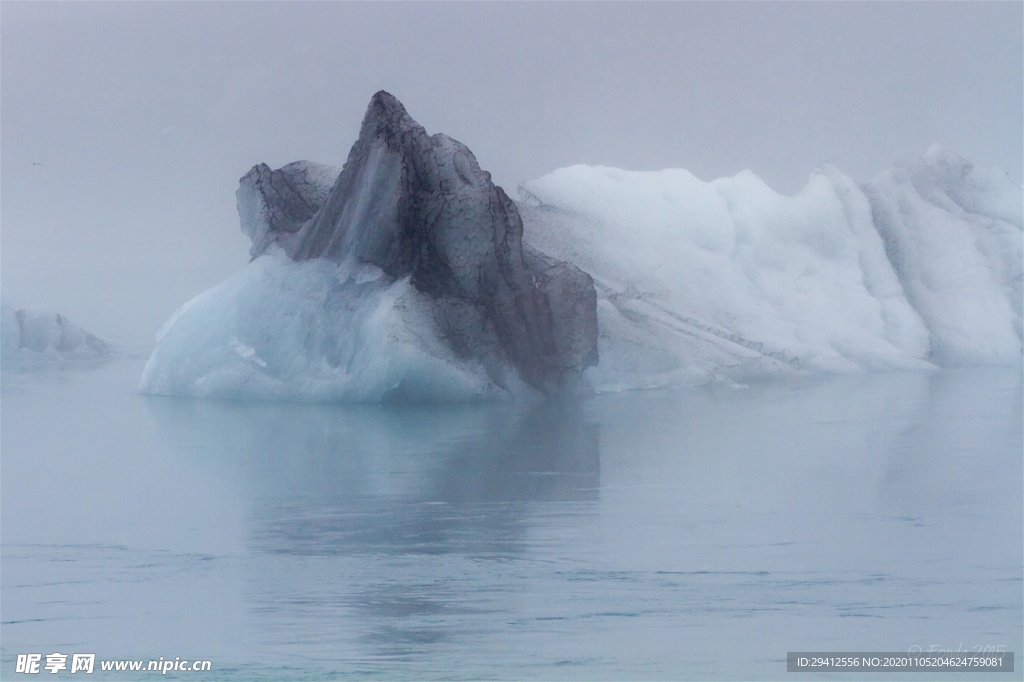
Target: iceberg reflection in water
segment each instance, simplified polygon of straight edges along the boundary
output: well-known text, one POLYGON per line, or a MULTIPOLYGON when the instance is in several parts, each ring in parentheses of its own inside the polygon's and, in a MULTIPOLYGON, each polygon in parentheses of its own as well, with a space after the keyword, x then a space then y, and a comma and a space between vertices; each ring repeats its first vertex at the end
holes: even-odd
MULTIPOLYGON (((597 513, 600 468, 598 424, 586 417, 581 403, 563 403, 521 411, 507 405, 464 406, 264 404, 152 399, 148 407, 182 451, 193 447, 197 431, 211 452, 194 452, 193 456, 211 456, 242 475, 254 501, 246 550, 261 558, 248 582, 251 618, 262 625, 257 650, 271 652, 275 662, 302 668, 312 663, 335 669, 338 657, 380 666, 381 673, 412 664, 433 645, 478 641, 476 619, 490 620, 509 610, 509 587, 499 583, 510 571, 523 581, 522 562, 531 565, 535 526, 597 513)), ((433 673, 452 672, 462 664, 449 661, 433 673)))
POLYGON ((597 396, 589 402, 528 410, 507 405, 423 406, 244 403, 140 396, 123 389, 140 370, 138 361, 117 361, 93 370, 3 376, 3 669, 6 679, 18 652, 94 651, 101 657, 185 656, 213 660, 211 679, 472 678, 784 679, 788 650, 898 650, 930 645, 1022 649, 1022 403, 1019 371, 999 369, 820 377, 597 396))

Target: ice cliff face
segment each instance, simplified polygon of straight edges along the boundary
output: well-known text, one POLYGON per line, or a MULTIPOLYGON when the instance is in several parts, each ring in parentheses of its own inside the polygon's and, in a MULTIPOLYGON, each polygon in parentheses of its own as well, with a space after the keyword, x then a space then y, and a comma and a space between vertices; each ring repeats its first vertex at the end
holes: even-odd
MULTIPOLYGON (((258 339, 249 328, 262 326, 251 319, 238 319, 236 331, 220 341, 261 369, 241 383, 235 374, 210 383, 225 368, 215 360, 184 357, 176 351, 209 334, 197 328, 191 339, 180 336, 201 311, 181 311, 159 344, 143 376, 143 390, 162 393, 244 393, 247 385, 277 384, 286 395, 364 399, 431 397, 446 384, 456 393, 522 393, 524 386, 548 395, 574 389, 583 371, 597 362, 596 293, 590 276, 573 265, 550 258, 522 243, 522 223, 515 203, 480 169, 470 149, 446 135, 429 136, 392 95, 379 91, 372 100, 343 170, 301 161, 275 171, 259 164, 242 178, 237 197, 243 232, 252 239, 253 270, 262 270, 264 279, 280 276, 285 289, 291 285, 281 254, 303 267, 293 267, 297 289, 325 298, 319 310, 309 310, 311 328, 284 342, 275 330, 290 328, 282 318, 258 339), (297 370, 287 357, 290 344, 316 365, 297 370), (435 360, 434 370, 423 372, 412 357, 425 353, 435 360), (305 375, 306 388, 295 389, 293 370, 305 375), (408 337, 409 360, 393 342, 408 337), (368 367, 382 367, 375 379, 364 376, 368 367), (342 289, 335 292, 330 277, 336 278, 342 289)), ((266 292, 263 312, 254 305, 245 315, 274 320, 276 292, 266 292)), ((234 309, 253 292, 235 290, 234 309)), ((290 315, 304 308, 306 300, 291 306, 290 315)))

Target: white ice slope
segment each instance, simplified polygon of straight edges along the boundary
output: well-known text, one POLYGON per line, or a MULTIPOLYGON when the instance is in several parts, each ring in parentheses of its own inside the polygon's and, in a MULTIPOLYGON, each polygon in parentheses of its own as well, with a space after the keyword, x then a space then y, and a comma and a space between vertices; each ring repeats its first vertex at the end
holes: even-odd
MULTIPOLYGON (((680 385, 802 371, 848 372, 1021 362, 1022 191, 998 171, 976 170, 960 157, 932 147, 923 159, 899 165, 862 187, 830 166, 812 175, 807 186, 793 198, 777 194, 750 172, 705 183, 684 170, 633 172, 603 167, 573 166, 523 184, 521 208, 526 242, 591 274, 598 286, 599 364, 583 376, 598 391, 680 385)), ((438 330, 429 299, 403 278, 393 281, 374 266, 317 259, 296 263, 275 247, 234 276, 183 306, 164 327, 141 380, 142 391, 163 394, 329 400, 465 400, 530 393, 516 376, 508 375, 498 384, 480 362, 458 358, 438 330)))

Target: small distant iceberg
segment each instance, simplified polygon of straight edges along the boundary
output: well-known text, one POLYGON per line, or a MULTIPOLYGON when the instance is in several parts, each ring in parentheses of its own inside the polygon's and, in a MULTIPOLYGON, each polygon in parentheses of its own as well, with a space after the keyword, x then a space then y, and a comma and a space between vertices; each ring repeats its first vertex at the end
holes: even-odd
POLYGON ((1022 248, 1024 244, 1024 196, 1002 171, 976 169, 965 159, 937 146, 861 185, 829 165, 815 172, 797 196, 780 196, 750 171, 705 183, 684 170, 633 172, 607 167, 573 166, 524 183, 515 203, 482 171, 468 148, 444 134, 428 135, 392 95, 374 95, 344 169, 302 160, 274 170, 260 163, 241 179, 237 197, 242 230, 250 239, 252 260, 244 270, 185 304, 163 327, 139 383, 142 391, 155 394, 304 400, 383 401, 461 401, 680 386, 796 373, 922 370, 980 364, 1020 365, 1022 356, 1022 248))
POLYGON ((111 348, 105 341, 83 329, 60 314, 38 309, 16 309, 4 298, 0 304, 0 335, 2 339, 2 353, 5 361, 20 357, 37 359, 49 357, 57 359, 86 358, 101 358, 111 355, 111 348))

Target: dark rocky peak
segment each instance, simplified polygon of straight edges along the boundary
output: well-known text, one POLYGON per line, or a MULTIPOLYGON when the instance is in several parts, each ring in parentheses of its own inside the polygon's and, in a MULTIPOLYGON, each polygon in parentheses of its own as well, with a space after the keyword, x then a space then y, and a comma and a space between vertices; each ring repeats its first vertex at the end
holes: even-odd
POLYGON ((261 163, 242 178, 237 198, 243 230, 253 241, 251 253, 256 258, 276 243, 294 259, 325 258, 339 262, 349 259, 375 265, 394 279, 409 277, 417 289, 433 298, 438 328, 460 356, 475 356, 488 367, 510 362, 527 383, 547 393, 558 392, 576 381, 584 369, 597 363, 596 294, 591 276, 570 264, 556 261, 522 245, 522 224, 516 205, 479 165, 468 147, 444 134, 429 136, 394 96, 382 91, 373 96, 343 170, 308 162, 298 162, 273 171, 261 163))

